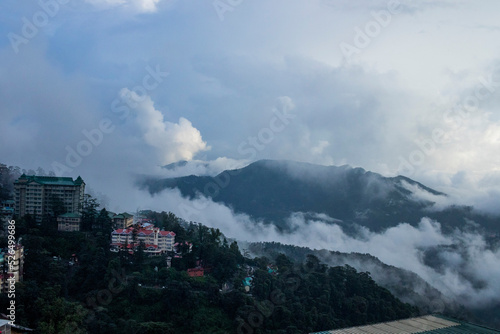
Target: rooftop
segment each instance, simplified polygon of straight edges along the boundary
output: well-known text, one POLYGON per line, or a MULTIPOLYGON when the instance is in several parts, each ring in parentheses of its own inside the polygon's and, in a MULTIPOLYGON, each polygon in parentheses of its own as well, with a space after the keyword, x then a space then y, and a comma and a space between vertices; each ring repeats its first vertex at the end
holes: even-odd
POLYGON ((79 175, 75 181, 70 177, 62 177, 42 176, 28 175, 22 174, 19 179, 14 182, 15 184, 33 182, 40 184, 47 185, 51 185, 74 186, 78 186, 85 183, 79 175))
POLYGON ((59 217, 66 218, 79 218, 81 217, 80 214, 76 213, 64 213, 66 214, 59 215, 59 217))
POLYGON ((310 334, 397 334, 403 333, 408 334, 419 333, 448 334, 446 333, 461 334, 471 333, 478 334, 489 334, 500 333, 500 331, 464 322, 435 315, 425 316, 401 320, 362 326, 312 333, 310 334))
POLYGON ((6 325, 9 325, 10 324, 10 320, 8 320, 0 319, 0 327, 2 327, 6 325))
POLYGON ((116 215, 111 218, 113 219, 125 219, 133 217, 134 216, 125 212, 123 213, 121 213, 116 215))
MULTIPOLYGON (((157 228, 153 226, 153 228, 149 227, 146 230, 145 228, 139 229, 136 230, 138 236, 142 234, 143 235, 148 235, 154 233, 154 230, 158 230, 159 235, 165 236, 169 235, 173 236, 177 235, 174 232, 170 231, 162 231, 157 228)), ((112 231, 112 234, 122 234, 129 235, 133 234, 134 228, 130 227, 126 229, 117 229, 112 231)))

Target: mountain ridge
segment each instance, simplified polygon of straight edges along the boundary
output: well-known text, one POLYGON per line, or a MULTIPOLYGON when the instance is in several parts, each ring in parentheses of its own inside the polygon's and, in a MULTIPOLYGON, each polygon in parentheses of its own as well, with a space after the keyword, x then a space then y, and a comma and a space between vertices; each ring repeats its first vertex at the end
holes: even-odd
POLYGON ((416 226, 422 217, 426 216, 441 222, 444 229, 450 231, 454 228, 479 219, 484 229, 498 231, 497 220, 474 211, 472 207, 464 206, 452 206, 439 210, 429 198, 448 198, 448 196, 421 183, 404 176, 386 177, 359 167, 344 166, 325 166, 285 160, 259 160, 243 168, 223 171, 215 177, 194 175, 172 178, 160 178, 146 177, 138 181, 138 186, 154 195, 166 189, 178 188, 183 196, 192 199, 202 195, 232 208, 235 212, 248 214, 252 218, 275 224, 278 228, 286 230, 290 227, 286 220, 295 212, 321 213, 340 221, 343 227, 348 228, 355 224, 364 226, 374 231, 380 231, 403 222, 416 226))

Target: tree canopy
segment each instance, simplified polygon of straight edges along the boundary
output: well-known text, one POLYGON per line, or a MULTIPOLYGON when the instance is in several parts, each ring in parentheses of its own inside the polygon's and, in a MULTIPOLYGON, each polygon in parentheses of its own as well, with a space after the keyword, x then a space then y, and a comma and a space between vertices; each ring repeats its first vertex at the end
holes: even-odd
MULTIPOLYGON (((23 226, 23 238, 26 249, 25 281, 17 283, 17 316, 18 324, 37 329, 42 333, 121 333, 125 332, 158 333, 231 333, 243 328, 251 328, 256 333, 290 333, 322 330, 397 319, 418 314, 417 309, 401 302, 374 282, 368 273, 358 272, 352 267, 328 267, 313 255, 309 255, 304 263, 295 263, 282 253, 273 258, 251 258, 242 256, 237 241, 227 239, 220 230, 207 227, 201 224, 184 222, 171 213, 150 213, 152 219, 159 219, 164 228, 176 230, 183 240, 193 245, 191 252, 185 247, 181 255, 171 259, 172 267, 168 267, 167 256, 149 257, 141 248, 132 255, 127 252, 113 253, 109 251, 110 221, 105 208, 97 212, 98 203, 88 196, 85 209, 94 227, 89 231, 65 233, 50 231, 28 224, 23 218, 19 221, 23 226), (204 267, 204 277, 190 277, 186 270, 198 266, 204 267), (251 277, 251 291, 245 291, 243 281, 247 277, 251 277)), ((2 298, 0 306, 7 307, 8 299, 2 298)))

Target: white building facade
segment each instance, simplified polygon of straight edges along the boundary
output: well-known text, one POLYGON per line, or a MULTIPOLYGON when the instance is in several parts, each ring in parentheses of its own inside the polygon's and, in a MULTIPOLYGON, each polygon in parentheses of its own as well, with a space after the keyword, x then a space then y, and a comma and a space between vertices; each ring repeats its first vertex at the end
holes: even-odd
POLYGON ((130 227, 126 229, 117 229, 111 232, 111 251, 117 252, 121 250, 127 250, 132 253, 136 247, 137 248, 142 241, 145 246, 145 252, 156 255, 164 254, 174 250, 175 237, 175 233, 170 231, 162 231, 158 228, 151 225, 150 226, 141 228, 130 227), (135 238, 134 242, 134 233, 136 234, 135 238))

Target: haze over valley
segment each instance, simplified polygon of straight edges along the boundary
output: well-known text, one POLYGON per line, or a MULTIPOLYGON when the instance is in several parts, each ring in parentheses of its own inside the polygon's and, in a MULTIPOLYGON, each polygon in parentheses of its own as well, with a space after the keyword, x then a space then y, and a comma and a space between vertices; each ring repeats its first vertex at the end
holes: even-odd
MULTIPOLYGON (((180 232, 180 241, 194 244, 195 253, 171 267, 154 259, 135 265, 110 251, 111 226, 93 232, 91 224, 66 239, 50 229, 19 216, 19 236, 41 255, 26 262, 43 278, 27 277, 34 290, 21 288, 22 293, 42 295, 42 286, 56 279, 40 268, 64 253, 103 257, 98 269, 89 261, 73 284, 77 286, 89 272, 98 272, 95 284, 103 284, 113 270, 124 269, 128 275, 151 275, 157 265, 166 282, 174 281, 194 296, 206 288, 211 293, 237 282, 237 287, 256 267, 263 271, 276 259, 293 268, 316 259, 330 266, 351 266, 316 273, 323 277, 348 275, 370 292, 370 277, 400 300, 377 290, 390 308, 377 307, 370 319, 335 313, 333 303, 322 318, 311 313, 300 328, 317 329, 323 317, 337 328, 415 314, 440 313, 500 329, 500 55, 500 1, 321 0, 50 0, 28 1, 4 0, 0 1, 0 203, 7 214, 21 197, 13 188, 20 175, 39 176, 73 178, 39 182, 85 182, 85 193, 107 211, 134 215, 180 232), (212 249, 208 262, 227 255, 215 281, 201 279, 203 288, 185 272, 202 266, 203 249, 208 243, 212 249), (292 266, 280 254, 297 262, 292 266)), ((93 287, 81 293, 61 283, 61 290, 46 290, 42 297, 69 303, 61 309, 73 310, 93 287)), ((241 325, 241 317, 230 301, 215 312, 209 304, 200 314, 216 314, 228 328, 241 325)), ((186 331, 203 332, 203 327, 181 327, 189 308, 176 319, 139 317, 129 321, 175 323, 186 331)), ((121 315, 109 320, 120 303, 110 304, 103 322, 127 331, 121 315)), ((141 295, 143 280, 133 281, 137 294, 122 296, 127 302, 141 295)), ((251 303, 243 285, 236 300, 244 306, 251 303)), ((55 277, 70 277, 75 271, 64 267, 55 277)), ((39 331, 44 323, 35 311, 31 316, 39 331)), ((287 330, 279 320, 269 331, 287 330)), ((302 308, 321 299, 304 298, 302 308)), ((196 323, 223 328, 203 318, 196 323)), ((333 292, 338 286, 334 279, 325 289, 333 292)), ((48 202, 36 197, 38 211, 48 202)), ((50 227, 58 224, 54 209, 50 227)), ((81 208, 63 214, 81 215, 81 208)), ((347 297, 345 305, 360 306, 347 297)), ((277 275, 272 284, 284 284, 277 275)))

